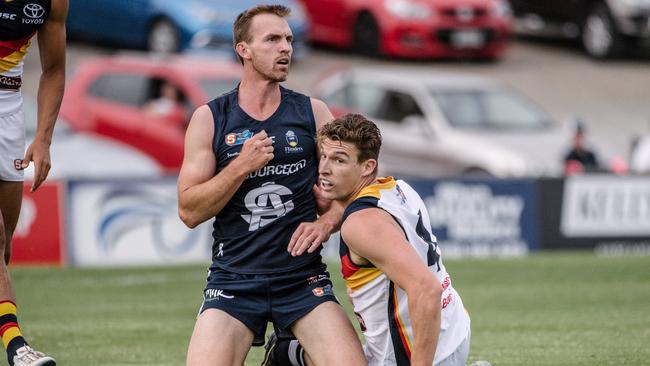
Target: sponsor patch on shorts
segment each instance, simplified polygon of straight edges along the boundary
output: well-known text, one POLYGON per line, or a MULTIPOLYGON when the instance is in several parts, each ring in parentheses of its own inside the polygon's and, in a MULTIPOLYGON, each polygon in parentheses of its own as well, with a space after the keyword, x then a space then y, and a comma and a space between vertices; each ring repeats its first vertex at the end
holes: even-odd
POLYGON ((323 287, 317 287, 313 289, 312 290, 313 294, 318 297, 321 297, 327 295, 331 295, 333 294, 332 287, 331 285, 327 285, 323 287))

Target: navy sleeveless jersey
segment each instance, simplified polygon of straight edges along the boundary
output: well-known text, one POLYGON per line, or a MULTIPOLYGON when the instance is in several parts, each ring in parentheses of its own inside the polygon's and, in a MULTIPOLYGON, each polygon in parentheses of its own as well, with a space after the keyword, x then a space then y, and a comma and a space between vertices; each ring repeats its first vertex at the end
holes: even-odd
POLYGON ((15 41, 30 37, 42 26, 50 14, 51 0, 14 0, 12 1, 0 0, 0 41, 15 41))
POLYGON ((215 218, 213 226, 213 267, 221 268, 232 272, 248 274, 278 273, 320 264, 321 260, 319 252, 292 257, 287 249, 291 236, 300 223, 314 221, 316 217, 316 204, 312 189, 317 180, 318 168, 316 145, 316 125, 309 97, 281 87, 281 103, 273 115, 264 121, 255 120, 239 107, 237 99, 238 88, 207 103, 213 115, 215 129, 213 147, 217 162, 217 174, 240 154, 244 142, 263 129, 273 140, 274 158, 264 167, 249 174, 232 198, 215 218))

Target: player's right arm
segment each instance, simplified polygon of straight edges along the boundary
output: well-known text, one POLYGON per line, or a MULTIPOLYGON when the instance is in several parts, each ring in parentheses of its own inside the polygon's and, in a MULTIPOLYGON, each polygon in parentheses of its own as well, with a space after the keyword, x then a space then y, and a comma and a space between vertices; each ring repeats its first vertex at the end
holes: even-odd
POLYGON ((193 228, 219 213, 232 197, 250 172, 262 168, 273 158, 273 149, 272 142, 264 131, 258 133, 244 143, 240 155, 216 175, 216 158, 212 149, 212 142, 214 134, 214 126, 212 114, 208 106, 204 105, 196 110, 191 119, 185 137, 184 158, 179 175, 178 186, 179 215, 181 219, 188 227, 193 228))
POLYGON ((412 344, 411 365, 429 366, 433 364, 436 349, 440 330, 442 286, 405 238, 404 232, 391 215, 379 208, 368 208, 352 213, 344 222, 341 229, 341 234, 349 248, 354 263, 361 263, 367 260, 387 275, 389 279, 406 292, 408 299, 408 308, 413 328, 414 338, 412 344))

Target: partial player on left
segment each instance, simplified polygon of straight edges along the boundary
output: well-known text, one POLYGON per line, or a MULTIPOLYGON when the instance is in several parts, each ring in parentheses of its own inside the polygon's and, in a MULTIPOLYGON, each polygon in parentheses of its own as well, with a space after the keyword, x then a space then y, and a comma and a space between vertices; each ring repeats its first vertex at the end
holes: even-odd
POLYGON ((0 248, 4 260, 0 260, 0 336, 7 352, 8 364, 15 366, 52 366, 56 364, 54 359, 31 348, 21 333, 16 314, 16 298, 7 266, 11 257, 11 240, 20 212, 23 188, 23 171, 33 160, 35 172, 31 190, 36 191, 47 177, 50 167, 50 147, 54 127, 63 95, 65 76, 65 22, 68 6, 68 0, 0 0, 0 248), (38 112, 37 131, 33 142, 25 149, 24 125, 22 107, 23 101, 21 91, 24 59, 34 35, 37 35, 42 70, 38 91, 38 112))

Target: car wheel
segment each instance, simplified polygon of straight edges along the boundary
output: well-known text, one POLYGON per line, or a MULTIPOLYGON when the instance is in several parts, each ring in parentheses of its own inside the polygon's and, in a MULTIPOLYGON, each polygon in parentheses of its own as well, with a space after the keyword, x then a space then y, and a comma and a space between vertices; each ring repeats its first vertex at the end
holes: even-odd
POLYGON ((364 55, 375 57, 380 55, 380 32, 378 24, 372 15, 367 13, 362 13, 358 18, 355 24, 354 33, 354 49, 358 52, 364 55))
POLYGON ((163 53, 171 53, 179 51, 180 41, 180 35, 177 26, 168 19, 160 19, 154 23, 150 30, 148 38, 148 50, 152 52, 163 53))
POLYGON ((581 34, 582 45, 587 54, 592 57, 598 59, 605 59, 615 57, 621 53, 623 39, 617 31, 612 17, 606 4, 602 3, 597 3, 589 12, 584 21, 581 34))

